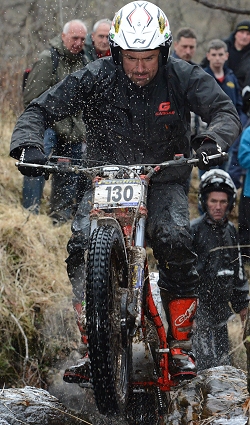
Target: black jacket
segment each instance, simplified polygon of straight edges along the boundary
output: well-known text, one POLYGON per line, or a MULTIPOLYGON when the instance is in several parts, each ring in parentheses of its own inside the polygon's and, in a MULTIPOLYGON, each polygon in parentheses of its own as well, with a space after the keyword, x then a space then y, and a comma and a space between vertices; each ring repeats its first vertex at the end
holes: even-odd
MULTIPOLYGON (((93 165, 100 161, 104 163, 132 164, 137 163, 157 163, 173 158, 174 153, 182 153, 189 157, 190 149, 190 110, 201 116, 202 120, 208 123, 207 130, 192 142, 195 150, 206 136, 217 142, 226 151, 239 134, 241 127, 238 115, 230 99, 220 88, 214 79, 199 67, 191 65, 181 60, 169 58, 166 67, 161 67, 154 80, 144 87, 138 87, 126 76, 121 66, 115 66, 112 58, 103 58, 90 63, 83 69, 68 76, 61 82, 32 102, 18 120, 13 133, 11 144, 11 156, 18 158, 24 145, 43 146, 43 130, 54 122, 82 111, 87 130, 87 156, 89 165, 93 165)), ((174 173, 169 170, 163 174, 163 179, 179 181, 187 179, 191 171, 189 167, 180 167, 184 169, 174 173)))
POLYGON ((193 250, 197 255, 197 264, 196 268, 200 277, 200 282, 198 288, 198 295, 201 303, 209 307, 211 317, 214 317, 215 321, 228 319, 227 314, 230 314, 228 303, 230 301, 234 310, 237 314, 243 309, 248 306, 248 301, 249 285, 242 264, 240 252, 238 248, 238 238, 236 228, 229 220, 221 224, 213 222, 206 213, 204 215, 191 221, 191 231, 193 238, 193 250))
MULTIPOLYGON (((250 99, 249 101, 250 95, 250 43, 240 51, 237 50, 234 45, 235 39, 235 30, 224 41, 227 45, 228 49, 229 57, 225 65, 233 71, 238 81, 243 99, 243 110, 246 114, 249 109, 250 99)), ((209 62, 205 56, 200 64, 202 68, 209 66, 209 62)))
POLYGON ((225 40, 224 40, 228 47, 229 58, 228 59, 227 64, 230 69, 232 69, 238 80, 241 89, 244 89, 245 86, 250 86, 250 43, 239 52, 238 52, 234 46, 235 36, 235 32, 234 32, 225 40), (240 55, 240 59, 236 60, 238 55, 240 55))

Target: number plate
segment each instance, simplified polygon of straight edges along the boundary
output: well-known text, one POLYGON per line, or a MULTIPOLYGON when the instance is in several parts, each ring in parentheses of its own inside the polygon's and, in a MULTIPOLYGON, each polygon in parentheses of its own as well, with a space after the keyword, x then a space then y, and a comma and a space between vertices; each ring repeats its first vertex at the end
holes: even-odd
POLYGON ((102 180, 95 183, 94 198, 94 203, 95 207, 104 208, 116 208, 120 206, 127 207, 134 207, 138 206, 140 200, 141 192, 141 182, 136 179, 127 179, 107 180, 102 180))

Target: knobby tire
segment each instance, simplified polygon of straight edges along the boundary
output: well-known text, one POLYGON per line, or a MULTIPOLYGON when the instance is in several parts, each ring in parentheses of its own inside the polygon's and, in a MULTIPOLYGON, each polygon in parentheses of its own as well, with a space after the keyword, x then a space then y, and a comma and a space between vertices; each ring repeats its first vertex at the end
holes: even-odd
POLYGON ((126 290, 128 279, 128 269, 125 250, 122 236, 117 228, 110 226, 101 226, 93 231, 90 241, 87 266, 87 302, 86 309, 88 336, 89 352, 91 367, 92 381, 96 403, 100 414, 110 414, 123 413, 127 402, 131 355, 131 345, 128 337, 126 342, 124 330, 124 324, 121 333, 121 327, 124 320, 124 293, 126 297, 126 290))

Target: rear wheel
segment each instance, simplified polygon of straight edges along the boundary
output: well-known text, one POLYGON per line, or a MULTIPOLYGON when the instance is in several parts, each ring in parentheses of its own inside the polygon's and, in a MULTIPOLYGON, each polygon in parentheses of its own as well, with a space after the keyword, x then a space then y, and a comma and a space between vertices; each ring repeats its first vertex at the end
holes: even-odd
POLYGON ((86 308, 88 335, 89 351, 91 366, 92 380, 97 407, 101 414, 123 413, 127 401, 131 354, 131 345, 126 324, 127 283, 128 275, 126 255, 122 236, 117 228, 110 226, 103 226, 96 229, 92 234, 88 253, 87 272, 87 304, 86 308))

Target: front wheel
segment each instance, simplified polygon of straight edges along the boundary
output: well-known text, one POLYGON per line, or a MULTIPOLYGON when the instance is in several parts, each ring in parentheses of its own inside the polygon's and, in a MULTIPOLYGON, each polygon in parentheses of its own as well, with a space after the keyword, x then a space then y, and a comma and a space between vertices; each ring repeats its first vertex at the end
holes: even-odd
POLYGON ((102 226, 94 230, 91 239, 88 254, 86 287, 87 291, 87 302, 86 309, 89 351, 91 366, 92 380, 97 407, 101 414, 108 414, 123 413, 127 401, 131 356, 131 345, 129 336, 124 329, 124 302, 126 296, 128 277, 128 269, 125 249, 122 236, 117 228, 110 226, 102 226))

